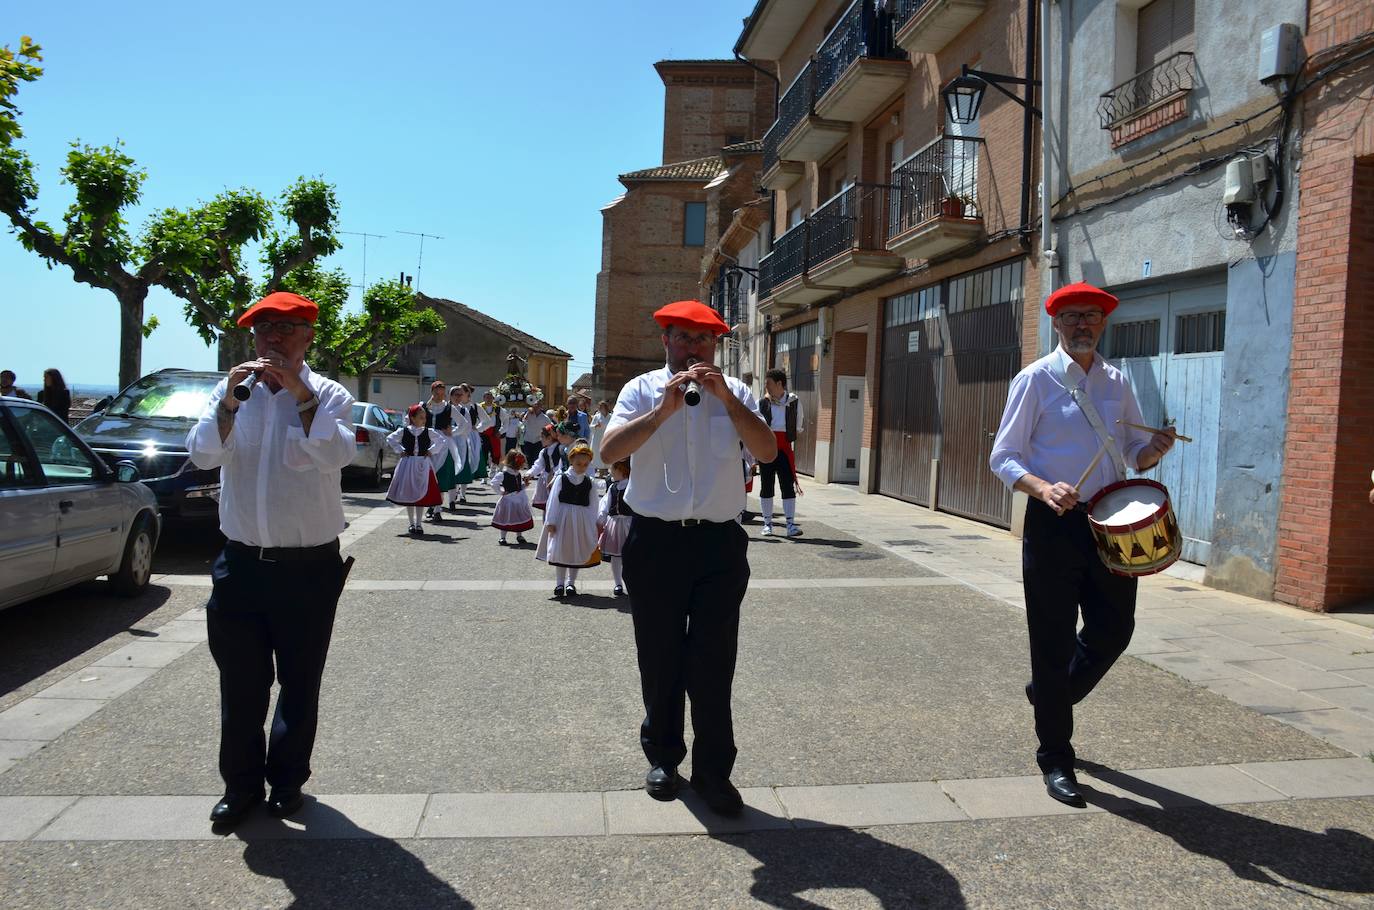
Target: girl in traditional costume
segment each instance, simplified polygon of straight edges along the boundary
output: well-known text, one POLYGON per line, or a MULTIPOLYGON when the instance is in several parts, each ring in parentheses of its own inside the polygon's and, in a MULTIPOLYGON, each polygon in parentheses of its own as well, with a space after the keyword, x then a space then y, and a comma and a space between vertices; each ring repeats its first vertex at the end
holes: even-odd
POLYGON ((445 437, 431 427, 425 426, 425 407, 419 403, 408 408, 406 425, 392 432, 387 438, 387 444, 401 456, 394 470, 387 494, 388 501, 406 506, 409 520, 409 534, 420 535, 422 509, 440 504, 442 500, 434 468, 447 456, 448 445, 445 437))
POLYGON ((507 534, 513 530, 516 534, 516 543, 522 545, 527 543, 521 532, 534 528, 531 507, 524 491, 529 479, 521 473, 525 463, 522 452, 515 450, 506 453, 503 469, 489 482, 494 491, 501 494, 494 511, 491 524, 500 531, 499 545, 507 546, 507 534))
POLYGON ((544 511, 552 484, 558 473, 566 467, 563 452, 555 436, 552 426, 546 425, 541 432, 540 442, 543 446, 531 470, 531 477, 536 479, 536 486, 532 506, 544 511))
POLYGON ((613 596, 619 597, 625 594, 622 572, 621 557, 630 525, 635 513, 623 498, 630 474, 630 459, 616 461, 611 467, 611 481, 600 503, 597 522, 600 532, 599 542, 602 556, 609 558, 614 583, 613 596))
POLYGON ((592 456, 591 447, 584 442, 577 442, 569 451, 569 466, 555 478, 550 491, 536 558, 556 567, 555 597, 577 596, 575 583, 579 569, 599 564, 595 485, 588 471, 592 456))

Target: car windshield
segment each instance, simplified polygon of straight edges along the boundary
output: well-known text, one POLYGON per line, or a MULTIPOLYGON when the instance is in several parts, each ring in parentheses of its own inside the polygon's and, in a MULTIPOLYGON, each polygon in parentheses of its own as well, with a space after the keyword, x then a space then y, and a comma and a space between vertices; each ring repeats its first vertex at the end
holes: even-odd
POLYGON ((190 376, 179 374, 161 373, 145 377, 116 397, 105 411, 105 415, 138 418, 166 418, 197 419, 205 412, 211 395, 220 379, 214 376, 190 376))
POLYGON ((365 405, 355 403, 352 407, 352 422, 355 424, 359 424, 364 423, 365 413, 365 405))

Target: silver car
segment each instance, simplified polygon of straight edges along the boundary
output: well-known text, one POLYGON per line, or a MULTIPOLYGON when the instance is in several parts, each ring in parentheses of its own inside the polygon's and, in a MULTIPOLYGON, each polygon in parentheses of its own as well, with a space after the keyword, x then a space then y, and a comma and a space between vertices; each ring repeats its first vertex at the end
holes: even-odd
POLYGON ((355 430, 356 453, 353 461, 344 470, 364 476, 377 489, 383 488, 384 475, 394 469, 400 457, 385 444, 386 438, 396 427, 380 406, 366 402, 354 402, 352 409, 352 419, 355 430))
POLYGON ((53 413, 38 403, 13 397, 0 397, 0 608, 107 574, 116 593, 135 595, 147 586, 161 527, 155 494, 138 481, 138 467, 127 461, 111 468, 53 413))

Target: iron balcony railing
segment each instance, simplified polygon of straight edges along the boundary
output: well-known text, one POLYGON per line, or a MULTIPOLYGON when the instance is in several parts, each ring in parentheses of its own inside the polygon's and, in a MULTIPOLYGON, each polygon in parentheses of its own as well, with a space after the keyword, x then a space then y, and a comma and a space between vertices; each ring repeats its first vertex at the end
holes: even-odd
POLYGON ((893 39, 894 29, 892 16, 885 11, 876 11, 874 0, 855 0, 822 42, 815 55, 815 95, 818 100, 835 84, 849 67, 859 58, 907 59, 907 53, 896 45, 893 39))
POLYGON ((936 217, 982 218, 979 202, 979 160, 983 144, 982 138, 944 135, 922 148, 893 168, 892 182, 894 186, 889 205, 888 238, 894 238, 936 217))
POLYGON ((897 0, 888 4, 891 11, 892 25, 894 34, 931 1, 929 0, 897 0))
POLYGON ((779 159, 778 149, 782 139, 803 119, 814 112, 814 95, 813 66, 808 62, 781 97, 778 107, 778 118, 766 133, 763 142, 763 173, 767 172, 779 159))
POLYGON ((1174 54, 1101 95, 1097 108, 1102 128, 1107 129, 1169 97, 1193 89, 1195 77, 1195 54, 1186 51, 1174 54))
POLYGON ((767 299, 776 287, 805 273, 840 254, 855 250, 885 251, 889 225, 885 215, 889 208, 889 199, 895 188, 884 184, 856 183, 846 188, 816 209, 811 215, 776 240, 773 251, 760 262, 759 300, 767 299))

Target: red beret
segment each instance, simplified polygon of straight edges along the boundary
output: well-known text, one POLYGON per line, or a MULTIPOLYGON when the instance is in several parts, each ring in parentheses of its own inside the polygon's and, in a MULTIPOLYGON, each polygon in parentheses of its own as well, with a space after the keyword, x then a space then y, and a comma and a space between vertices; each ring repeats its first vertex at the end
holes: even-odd
POLYGON ((1078 282, 1061 288, 1052 293, 1047 300, 1045 306, 1047 313, 1053 317, 1057 315, 1060 308, 1065 305, 1090 304, 1101 309, 1105 315, 1110 314, 1118 305, 1118 299, 1109 293, 1084 282, 1078 282))
POLYGON ((278 319, 293 318, 304 319, 314 325, 318 316, 318 306, 307 298, 290 292, 278 291, 270 294, 260 300, 243 313, 236 322, 240 328, 249 328, 259 317, 270 316, 278 319))
POLYGON ((688 330, 709 332, 716 335, 723 335, 729 333, 729 328, 715 311, 697 300, 684 300, 671 303, 659 309, 653 314, 654 318, 663 329, 676 325, 688 330))

